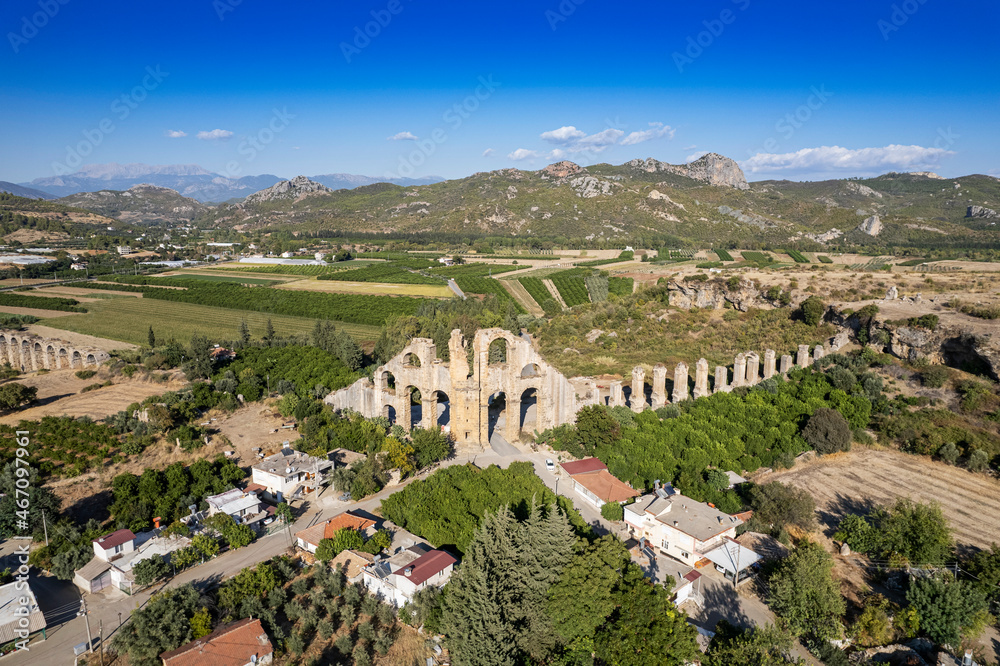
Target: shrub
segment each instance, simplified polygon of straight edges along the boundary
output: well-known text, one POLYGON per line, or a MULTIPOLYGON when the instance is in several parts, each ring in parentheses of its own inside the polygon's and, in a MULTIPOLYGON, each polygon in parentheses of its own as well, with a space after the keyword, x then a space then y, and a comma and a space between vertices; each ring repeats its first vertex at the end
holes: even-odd
POLYGON ((83 380, 89 379, 97 374, 97 372, 93 370, 80 370, 75 373, 76 377, 83 380))
POLYGON ((990 458, 988 453, 981 449, 975 449, 969 456, 966 467, 971 471, 978 472, 985 471, 989 466, 990 458))
POLYGON ((950 371, 945 366, 935 365, 927 368, 920 373, 921 384, 931 388, 941 388, 947 382, 951 375, 950 371))
POLYGON ((813 414, 802 431, 802 435, 806 442, 820 454, 827 454, 850 449, 852 434, 850 425, 840 412, 834 409, 826 408, 819 408, 813 414))
POLYGON ((957 463, 957 461, 960 456, 960 451, 954 443, 949 442, 940 447, 937 453, 940 458, 949 464, 953 465, 957 463))
POLYGON ((821 323, 827 308, 826 304, 818 296, 811 296, 801 303, 801 315, 806 324, 813 326, 817 326, 821 323))

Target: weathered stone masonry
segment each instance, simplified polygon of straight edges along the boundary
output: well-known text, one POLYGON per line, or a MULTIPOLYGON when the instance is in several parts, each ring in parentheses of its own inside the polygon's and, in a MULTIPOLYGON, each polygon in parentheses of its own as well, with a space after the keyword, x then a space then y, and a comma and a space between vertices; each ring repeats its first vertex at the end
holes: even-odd
POLYGON ((77 347, 66 341, 41 337, 16 331, 0 330, 0 364, 8 363, 15 368, 33 372, 41 369, 82 368, 89 366, 96 367, 110 358, 109 354, 99 349, 88 347, 77 347))

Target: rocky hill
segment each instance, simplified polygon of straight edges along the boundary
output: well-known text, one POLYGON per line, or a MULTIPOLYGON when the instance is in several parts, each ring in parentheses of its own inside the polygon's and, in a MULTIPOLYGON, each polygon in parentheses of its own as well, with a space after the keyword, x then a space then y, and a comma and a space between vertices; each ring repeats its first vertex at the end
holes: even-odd
POLYGON ((138 184, 124 191, 104 190, 76 194, 58 199, 60 203, 90 210, 121 221, 136 224, 161 224, 190 223, 206 211, 206 206, 192 198, 184 197, 174 190, 149 184, 138 184))
POLYGON ((946 180, 926 174, 891 174, 867 180, 838 180, 809 183, 769 181, 748 184, 736 161, 711 153, 687 165, 671 165, 652 159, 635 159, 621 165, 599 164, 585 167, 565 160, 533 172, 509 168, 423 186, 401 187, 382 183, 349 190, 324 191, 314 180, 307 191, 295 189, 292 195, 251 197, 238 205, 223 205, 207 212, 198 222, 211 226, 389 233, 446 233, 464 236, 507 235, 571 240, 608 240, 616 243, 713 245, 763 243, 779 248, 793 242, 804 249, 890 244, 945 247, 999 242, 995 218, 966 216, 969 204, 994 210, 1000 207, 1000 180, 982 175, 946 180))
POLYGON ((241 204, 235 204, 239 207, 251 207, 255 205, 279 200, 298 201, 311 194, 323 194, 332 192, 331 189, 304 176, 298 176, 290 180, 283 180, 271 187, 247 196, 241 204))
POLYGON ((5 192, 20 197, 31 199, 39 199, 46 200, 55 199, 55 196, 42 191, 8 182, 4 181, 0 181, 0 192, 5 192))

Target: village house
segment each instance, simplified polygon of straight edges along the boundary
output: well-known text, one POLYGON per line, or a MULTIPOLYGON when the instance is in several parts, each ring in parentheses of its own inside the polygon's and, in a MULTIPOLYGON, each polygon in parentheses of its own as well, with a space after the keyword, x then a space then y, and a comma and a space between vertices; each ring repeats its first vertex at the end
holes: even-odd
POLYGON ((365 585, 373 593, 400 608, 413 599, 417 592, 428 587, 441 587, 448 581, 458 560, 447 552, 439 550, 433 550, 425 544, 418 544, 405 549, 401 549, 387 560, 376 557, 375 561, 364 569, 362 574, 365 585))
POLYGON ((28 581, 15 581, 0 587, 0 644, 5 644, 17 640, 21 640, 22 636, 14 632, 27 630, 29 634, 44 630, 48 626, 28 581))
POLYGON ((259 619, 245 618, 219 627, 209 634, 177 648, 160 654, 163 666, 266 666, 273 662, 273 647, 259 619))
POLYGON ((596 458, 588 458, 578 461, 561 463, 561 467, 571 478, 574 490, 590 502, 599 508, 609 502, 623 503, 634 497, 638 497, 640 493, 610 474, 605 464, 596 458))
POLYGON ((83 567, 75 572, 74 583, 84 593, 94 593, 113 586, 131 594, 135 585, 133 569, 138 562, 153 557, 159 557, 168 562, 173 552, 190 545, 190 539, 176 535, 158 538, 156 530, 136 535, 129 529, 121 529, 93 540, 94 558, 83 567))
POLYGON ((310 456, 302 452, 284 448, 281 452, 264 458, 252 467, 252 482, 266 489, 263 494, 267 499, 278 503, 301 499, 304 495, 317 489, 325 479, 325 472, 334 466, 334 462, 310 456))
POLYGON ((315 553, 322 539, 331 539, 340 530, 345 528, 354 529, 363 535, 366 540, 375 534, 375 521, 349 511, 339 514, 324 522, 316 524, 296 533, 296 542, 299 548, 311 553, 315 553))
POLYGON ((703 558, 707 553, 721 544, 725 538, 735 538, 736 529, 743 521, 704 503, 698 502, 681 494, 670 486, 662 487, 658 485, 654 493, 642 496, 633 503, 624 507, 624 518, 630 533, 637 538, 644 538, 650 546, 657 549, 662 553, 687 564, 692 564, 703 558))

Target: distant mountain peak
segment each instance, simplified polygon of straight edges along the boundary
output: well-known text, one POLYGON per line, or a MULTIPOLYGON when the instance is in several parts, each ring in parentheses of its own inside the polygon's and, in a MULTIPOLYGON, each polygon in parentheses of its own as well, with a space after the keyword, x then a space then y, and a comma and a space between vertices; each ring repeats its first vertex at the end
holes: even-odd
POLYGON ((321 193, 331 193, 332 189, 301 175, 289 180, 284 180, 266 189, 247 196, 243 202, 248 204, 259 203, 281 199, 297 199, 304 196, 321 193))
POLYGON ((732 159, 713 152, 704 155, 696 160, 684 165, 673 165, 661 162, 652 158, 636 159, 626 162, 623 166, 633 167, 646 172, 665 172, 672 173, 707 183, 711 185, 725 186, 743 190, 750 189, 744 173, 737 163, 732 159))
POLYGON ((69 176, 76 176, 108 180, 122 178, 136 178, 149 175, 197 176, 214 174, 195 164, 181 165, 150 165, 138 163, 119 164, 115 163, 83 165, 77 172, 69 176))

